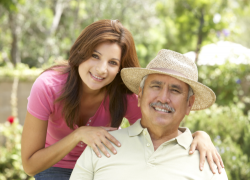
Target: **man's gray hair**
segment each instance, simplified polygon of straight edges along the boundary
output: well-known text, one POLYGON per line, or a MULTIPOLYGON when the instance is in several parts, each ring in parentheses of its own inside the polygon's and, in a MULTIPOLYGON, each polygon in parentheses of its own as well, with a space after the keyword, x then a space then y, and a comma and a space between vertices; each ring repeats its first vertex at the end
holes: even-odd
MULTIPOLYGON (((148 75, 147 75, 143 77, 141 82, 140 83, 140 87, 142 90, 142 94, 143 92, 143 91, 146 79, 147 79, 148 75)), ((188 96, 187 100, 189 100, 189 99, 193 94, 194 96, 194 94, 193 90, 189 84, 187 84, 189 88, 188 96)))

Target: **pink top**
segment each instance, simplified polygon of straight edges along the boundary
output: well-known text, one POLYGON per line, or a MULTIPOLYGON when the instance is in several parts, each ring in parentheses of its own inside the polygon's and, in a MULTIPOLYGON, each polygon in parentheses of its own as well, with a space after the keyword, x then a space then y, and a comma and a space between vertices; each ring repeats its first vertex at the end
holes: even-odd
MULTIPOLYGON (((60 96, 61 92, 63 86, 66 82, 68 74, 60 74, 55 71, 47 71, 42 74, 37 78, 32 87, 30 95, 28 98, 28 103, 27 108, 28 112, 37 118, 43 120, 48 120, 48 125, 45 148, 55 143, 69 134, 73 131, 67 125, 64 119, 61 114, 62 110, 62 104, 53 102, 60 96)), ((91 117, 87 123, 87 126, 108 126, 110 122, 110 114, 108 110, 109 104, 109 97, 107 100, 102 102, 99 108, 93 117, 91 117)), ((86 143, 80 142, 73 150, 53 167, 57 167, 73 169, 76 161, 86 147, 86 143)), ((127 95, 127 103, 128 101, 127 111, 125 116, 129 121, 132 125, 137 119, 141 118, 141 112, 137 104, 137 95, 133 94, 131 95, 127 95)))

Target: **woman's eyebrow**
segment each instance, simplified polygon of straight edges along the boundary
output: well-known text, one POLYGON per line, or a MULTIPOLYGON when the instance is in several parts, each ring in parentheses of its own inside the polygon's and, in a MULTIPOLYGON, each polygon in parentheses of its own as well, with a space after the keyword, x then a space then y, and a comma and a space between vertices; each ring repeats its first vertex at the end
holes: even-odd
MULTIPOLYGON (((93 51, 101 55, 102 57, 102 54, 96 50, 93 51)), ((116 58, 111 58, 118 61, 120 61, 120 59, 116 58)))
POLYGON ((96 52, 101 55, 103 55, 101 53, 96 50, 93 51, 96 52))

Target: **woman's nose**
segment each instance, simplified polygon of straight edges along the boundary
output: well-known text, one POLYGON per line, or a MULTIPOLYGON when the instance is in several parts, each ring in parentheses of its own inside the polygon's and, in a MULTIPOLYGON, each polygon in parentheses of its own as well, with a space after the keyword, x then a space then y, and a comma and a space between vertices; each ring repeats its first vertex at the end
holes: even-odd
POLYGON ((102 63, 98 64, 98 66, 96 68, 97 72, 102 75, 107 73, 107 63, 102 63))

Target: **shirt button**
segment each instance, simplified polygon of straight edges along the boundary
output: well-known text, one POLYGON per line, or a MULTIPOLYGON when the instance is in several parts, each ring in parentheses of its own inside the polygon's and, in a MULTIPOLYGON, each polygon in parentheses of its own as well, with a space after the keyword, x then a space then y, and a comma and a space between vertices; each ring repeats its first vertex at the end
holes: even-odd
POLYGON ((148 148, 150 145, 150 143, 147 143, 148 148))
POLYGON ((83 144, 82 140, 80 143, 83 144))
POLYGON ((83 147, 83 145, 80 145, 80 147, 83 147))
POLYGON ((89 126, 89 124, 86 125, 89 126))
POLYGON ((88 121, 91 122, 91 120, 88 121))
POLYGON ((144 135, 148 134, 147 133, 144 129, 144 135))

